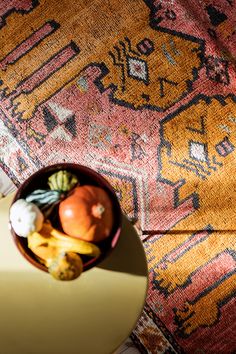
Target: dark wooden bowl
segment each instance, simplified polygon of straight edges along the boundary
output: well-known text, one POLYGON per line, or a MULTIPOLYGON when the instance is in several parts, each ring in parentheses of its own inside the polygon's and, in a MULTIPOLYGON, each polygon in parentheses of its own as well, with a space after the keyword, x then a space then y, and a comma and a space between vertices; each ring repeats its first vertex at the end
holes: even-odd
MULTIPOLYGON (((18 189, 12 203, 21 198, 24 198, 33 191, 37 189, 49 189, 47 182, 49 176, 58 171, 63 169, 73 173, 78 177, 81 185, 88 184, 100 187, 106 191, 110 197, 113 205, 114 223, 110 236, 106 239, 98 244, 101 250, 101 255, 97 258, 90 258, 82 257, 83 261, 84 271, 93 267, 102 261, 115 247, 119 238, 121 230, 122 214, 119 202, 113 189, 109 182, 102 176, 95 171, 82 165, 71 163, 60 163, 54 165, 48 166, 39 170, 26 180, 18 189)), ((23 256, 33 265, 43 271, 48 272, 47 267, 42 264, 28 247, 27 244, 27 238, 24 238, 17 235, 11 227, 11 232, 17 247, 23 256)))

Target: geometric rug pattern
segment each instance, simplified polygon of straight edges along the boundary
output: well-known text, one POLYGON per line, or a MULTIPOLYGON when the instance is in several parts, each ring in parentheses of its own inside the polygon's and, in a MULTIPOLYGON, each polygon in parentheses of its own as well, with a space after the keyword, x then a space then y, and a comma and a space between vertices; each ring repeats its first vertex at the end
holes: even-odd
POLYGON ((149 291, 144 311, 131 338, 141 353, 192 353, 196 354, 231 353, 236 351, 235 333, 236 259, 235 209, 236 193, 235 165, 236 157, 236 84, 235 58, 236 22, 235 15, 236 5, 234 0, 202 0, 193 2, 186 0, 85 1, 65 0, 2 0, 0 8, 0 160, 2 168, 17 186, 40 167, 63 161, 80 163, 95 169, 107 178, 114 187, 124 211, 137 227, 147 255, 149 270, 149 291))

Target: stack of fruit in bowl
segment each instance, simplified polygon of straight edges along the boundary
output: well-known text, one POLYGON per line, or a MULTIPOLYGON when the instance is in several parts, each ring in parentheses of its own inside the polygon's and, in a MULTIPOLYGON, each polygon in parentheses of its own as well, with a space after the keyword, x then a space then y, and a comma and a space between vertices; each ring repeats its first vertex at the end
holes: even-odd
MULTIPOLYGON (((112 197, 105 188, 91 184, 81 183, 79 175, 65 169, 60 169, 47 176, 44 186, 48 188, 36 188, 27 192, 24 196, 16 197, 10 209, 10 224, 14 238, 25 238, 27 241, 27 247, 33 255, 36 262, 42 265, 41 269, 48 271, 53 277, 59 280, 71 280, 77 278, 88 265, 94 265, 102 256, 107 245, 106 240, 110 239, 114 230, 114 207, 112 197)), ((26 244, 18 241, 17 244, 23 254, 28 253, 26 249, 22 250, 22 245, 26 244)), ((31 261, 28 254, 27 259, 31 261)))

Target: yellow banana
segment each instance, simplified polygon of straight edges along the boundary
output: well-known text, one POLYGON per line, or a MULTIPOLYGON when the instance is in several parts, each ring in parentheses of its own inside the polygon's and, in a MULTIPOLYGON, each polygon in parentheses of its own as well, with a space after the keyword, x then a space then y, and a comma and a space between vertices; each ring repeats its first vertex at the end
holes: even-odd
POLYGON ((47 257, 53 258, 56 253, 64 251, 65 252, 73 252, 93 257, 98 257, 101 253, 100 249, 95 244, 81 240, 73 238, 67 235, 52 227, 52 226, 49 222, 45 222, 40 232, 35 232, 28 236, 28 247, 36 254, 40 257, 44 259, 43 254, 47 257), (40 250, 41 255, 37 254, 40 250), (51 254, 52 257, 50 257, 50 252, 51 254))

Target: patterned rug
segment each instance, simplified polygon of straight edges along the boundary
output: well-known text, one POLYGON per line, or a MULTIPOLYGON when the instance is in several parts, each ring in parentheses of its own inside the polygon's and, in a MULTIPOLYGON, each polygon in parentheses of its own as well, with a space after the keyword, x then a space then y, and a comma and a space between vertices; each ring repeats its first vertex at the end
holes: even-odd
POLYGON ((0 0, 0 156, 2 168, 17 185, 40 167, 57 162, 70 161, 85 164, 97 170, 109 180, 116 190, 124 211, 138 225, 149 262, 150 285, 144 312, 131 337, 141 353, 181 353, 200 354, 236 353, 235 329, 236 256, 236 215, 235 211, 236 189, 235 169, 236 153, 236 76, 235 67, 236 45, 236 0, 89 0, 0 0))

